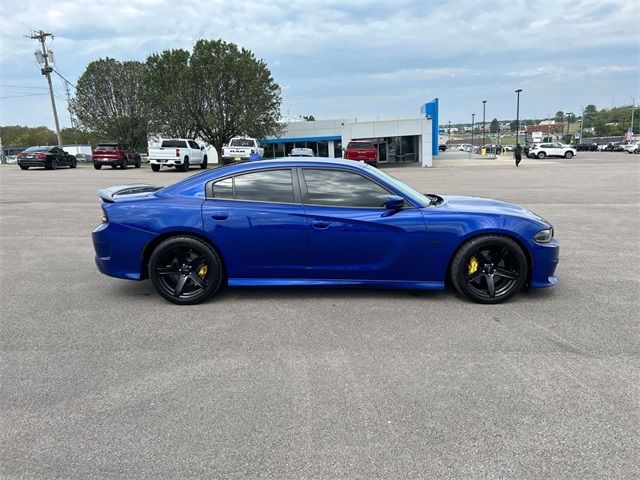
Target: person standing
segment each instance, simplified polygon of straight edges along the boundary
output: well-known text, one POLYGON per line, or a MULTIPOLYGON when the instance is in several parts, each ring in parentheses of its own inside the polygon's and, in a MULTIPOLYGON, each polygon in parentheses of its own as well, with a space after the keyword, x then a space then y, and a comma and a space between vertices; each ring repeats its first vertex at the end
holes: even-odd
POLYGON ((522 148, 519 143, 518 143, 514 149, 514 154, 516 167, 518 167, 522 159, 522 148))

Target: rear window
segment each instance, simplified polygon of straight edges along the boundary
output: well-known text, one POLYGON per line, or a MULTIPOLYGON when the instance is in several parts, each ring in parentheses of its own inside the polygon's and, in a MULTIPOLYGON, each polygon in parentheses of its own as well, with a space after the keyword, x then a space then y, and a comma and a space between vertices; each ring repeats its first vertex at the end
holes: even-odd
POLYGON ((347 147, 347 149, 372 149, 374 148, 372 143, 370 142, 365 142, 359 141, 361 142, 350 142, 347 147))
POLYGON ((23 151, 23 153, 32 153, 43 152, 47 152, 49 151, 49 147, 30 147, 23 151))
POLYGON ((230 146, 239 147, 253 147, 254 145, 254 141, 249 139, 232 139, 230 143, 230 146))
POLYGON ((117 144, 100 144, 95 148, 98 150, 117 150, 117 144))
POLYGON ((161 145, 161 147, 176 148, 187 148, 187 142, 183 140, 164 140, 161 145))

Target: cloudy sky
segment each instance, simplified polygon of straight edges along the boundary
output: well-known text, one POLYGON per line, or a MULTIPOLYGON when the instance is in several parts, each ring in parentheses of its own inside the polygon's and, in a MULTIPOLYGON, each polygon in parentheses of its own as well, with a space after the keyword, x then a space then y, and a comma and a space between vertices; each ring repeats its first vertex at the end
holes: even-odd
MULTIPOLYGON (((245 46, 267 62, 284 95, 282 113, 291 117, 312 114, 318 119, 407 117, 417 115, 421 104, 437 96, 440 100, 440 122, 469 122, 472 113, 482 116, 482 100, 487 99, 487 118, 515 119, 515 88, 522 88, 521 117, 545 117, 559 110, 578 112, 585 104, 594 103, 600 108, 632 103, 630 97, 640 97, 640 0, 594 1, 456 0, 390 1, 265 1, 81 0, 22 1, 2 0, 0 7, 0 125, 18 124, 54 126, 45 79, 41 75, 32 55, 38 43, 23 36, 38 28, 56 34, 51 46, 56 58, 56 69, 74 84, 90 61, 104 57, 144 61, 150 53, 173 48, 190 48, 198 38, 224 39, 245 46)), ((62 126, 70 125, 63 83, 55 74, 53 78, 62 126)))

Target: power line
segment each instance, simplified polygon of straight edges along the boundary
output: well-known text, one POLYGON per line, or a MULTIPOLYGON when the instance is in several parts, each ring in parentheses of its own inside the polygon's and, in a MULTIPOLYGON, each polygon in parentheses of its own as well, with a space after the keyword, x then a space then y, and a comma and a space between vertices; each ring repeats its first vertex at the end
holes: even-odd
POLYGON ((72 86, 73 88, 77 89, 76 85, 75 85, 69 81, 61 74, 54 68, 53 67, 53 72, 55 73, 68 84, 72 86))
POLYGON ((10 54, 29 62, 30 63, 35 63, 35 59, 30 59, 25 56, 21 55, 11 51, 0 48, 0 51, 10 54))
POLYGON ((10 88, 29 89, 42 89, 46 90, 47 88, 48 87, 34 86, 30 86, 12 85, 0 84, 0 87, 6 88, 10 88))
POLYGON ((37 96, 43 95, 47 95, 46 91, 45 93, 41 93, 25 94, 18 95, 12 96, 0 97, 0 99, 8 99, 24 97, 37 96))

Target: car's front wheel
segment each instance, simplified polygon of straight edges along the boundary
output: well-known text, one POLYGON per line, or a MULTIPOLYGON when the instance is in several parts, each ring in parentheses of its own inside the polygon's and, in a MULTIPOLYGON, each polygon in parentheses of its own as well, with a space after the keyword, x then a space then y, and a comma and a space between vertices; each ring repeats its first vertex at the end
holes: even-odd
POLYGON ((205 300, 219 289, 223 278, 223 271, 221 261, 213 248, 204 242, 194 237, 178 236, 163 241, 154 250, 149 260, 148 274, 156 291, 165 299, 175 304, 188 305, 196 304, 205 300))
POLYGON ((28 170, 29 168, 29 166, 21 165, 19 165, 20 169, 23 170, 28 170))
POLYGON ((566 159, 571 159, 573 156, 573 152, 569 151, 567 151, 564 156, 565 156, 566 159))
POLYGON ((540 159, 544 159, 546 157, 546 153, 544 152, 540 152, 537 154, 537 158, 540 159))
POLYGON ((456 254, 452 262, 450 274, 453 285, 459 293, 477 303, 496 304, 507 300, 517 293, 526 282, 528 271, 528 265, 526 257, 520 246, 513 240, 507 237, 499 235, 484 235, 475 238, 464 244, 456 254))
POLYGON ((101 164, 94 164, 94 169, 99 170, 103 167, 102 166, 101 164))

